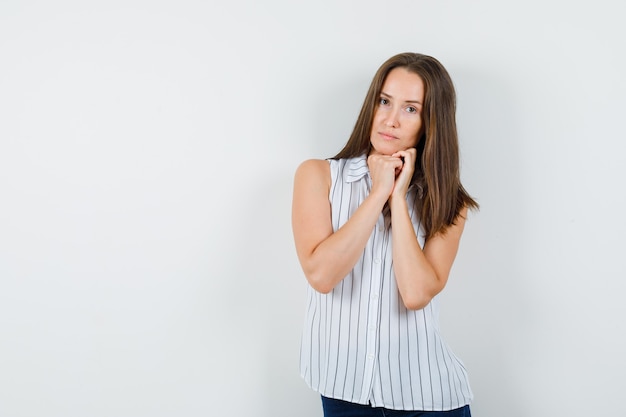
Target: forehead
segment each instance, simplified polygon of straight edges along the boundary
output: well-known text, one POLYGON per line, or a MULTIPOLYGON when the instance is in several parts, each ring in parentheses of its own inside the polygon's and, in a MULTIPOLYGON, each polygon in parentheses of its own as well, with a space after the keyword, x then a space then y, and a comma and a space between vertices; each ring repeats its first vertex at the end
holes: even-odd
POLYGON ((398 67, 393 69, 388 73, 382 86, 381 92, 399 98, 422 101, 424 96, 424 84, 422 78, 417 74, 408 70, 403 67, 398 67))

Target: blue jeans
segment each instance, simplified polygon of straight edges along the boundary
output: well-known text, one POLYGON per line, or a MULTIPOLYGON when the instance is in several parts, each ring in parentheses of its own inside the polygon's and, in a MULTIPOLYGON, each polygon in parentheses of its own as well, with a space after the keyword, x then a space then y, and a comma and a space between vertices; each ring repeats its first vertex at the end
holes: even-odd
POLYGON ((324 417, 471 417, 469 405, 456 409, 448 411, 413 411, 393 410, 380 407, 374 408, 368 405, 363 405, 329 398, 322 396, 322 402, 324 413, 324 417))

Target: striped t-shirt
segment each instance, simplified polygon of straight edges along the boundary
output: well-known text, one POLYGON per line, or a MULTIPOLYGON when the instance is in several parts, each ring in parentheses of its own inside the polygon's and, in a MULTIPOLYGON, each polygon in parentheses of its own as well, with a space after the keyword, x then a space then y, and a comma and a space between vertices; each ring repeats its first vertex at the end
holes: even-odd
MULTIPOLYGON (((385 206, 359 260, 349 274, 328 294, 319 293, 309 286, 304 328, 302 337, 300 366, 301 374, 309 386, 324 396, 356 403, 401 410, 443 411, 458 408, 470 403, 472 396, 465 367, 444 342, 439 333, 437 296, 421 310, 406 310, 399 294, 392 265, 391 226, 390 211, 385 206)), ((329 161, 332 181, 329 197, 332 208, 333 230, 337 230, 347 221, 368 195, 371 183, 366 156, 355 158, 329 161)), ((416 187, 410 187, 407 197, 411 218, 420 242, 423 247, 423 237, 416 208, 419 198, 416 187)))

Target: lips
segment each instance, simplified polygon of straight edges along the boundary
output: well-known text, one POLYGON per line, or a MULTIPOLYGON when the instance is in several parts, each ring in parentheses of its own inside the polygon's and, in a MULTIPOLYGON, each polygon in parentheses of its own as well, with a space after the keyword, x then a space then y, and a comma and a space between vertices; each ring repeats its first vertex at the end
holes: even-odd
POLYGON ((379 135, 385 140, 398 140, 399 138, 391 134, 384 132, 378 132, 379 135))

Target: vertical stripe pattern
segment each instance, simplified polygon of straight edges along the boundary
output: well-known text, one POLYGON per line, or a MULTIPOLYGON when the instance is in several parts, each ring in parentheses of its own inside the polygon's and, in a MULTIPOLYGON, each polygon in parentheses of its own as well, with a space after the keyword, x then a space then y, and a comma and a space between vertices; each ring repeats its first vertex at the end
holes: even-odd
MULTIPOLYGON (((387 207, 381 214, 361 257, 351 272, 328 294, 321 294, 309 286, 301 348, 300 368, 302 377, 310 387, 327 397, 363 404, 400 410, 444 411, 461 407, 470 403, 472 396, 465 367, 440 337, 438 321, 438 300, 436 296, 424 309, 412 311, 405 308, 397 289, 392 262, 391 229, 390 214, 387 207)), ((331 203, 333 228, 337 230, 345 223, 368 195, 371 183, 365 156, 356 158, 330 161, 332 184, 329 197, 331 203)), ((412 221, 421 244, 423 239, 415 206, 418 202, 418 190, 411 188, 407 197, 412 221)))

